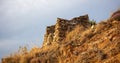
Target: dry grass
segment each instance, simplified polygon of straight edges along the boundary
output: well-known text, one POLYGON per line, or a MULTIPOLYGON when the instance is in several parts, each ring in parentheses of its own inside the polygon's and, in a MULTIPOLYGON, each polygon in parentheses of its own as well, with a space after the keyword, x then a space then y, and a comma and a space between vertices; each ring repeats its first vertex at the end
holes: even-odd
POLYGON ((75 39, 80 38, 80 37, 83 32, 83 31, 87 30, 82 26, 78 25, 79 26, 76 26, 74 30, 68 33, 65 40, 66 41, 74 40, 75 39))
POLYGON ((35 47, 33 48, 29 51, 28 51, 26 47, 21 47, 18 51, 18 52, 11 55, 7 57, 2 59, 2 63, 30 63, 30 62, 33 57, 35 57, 35 54, 39 52, 40 50, 40 49, 35 47))

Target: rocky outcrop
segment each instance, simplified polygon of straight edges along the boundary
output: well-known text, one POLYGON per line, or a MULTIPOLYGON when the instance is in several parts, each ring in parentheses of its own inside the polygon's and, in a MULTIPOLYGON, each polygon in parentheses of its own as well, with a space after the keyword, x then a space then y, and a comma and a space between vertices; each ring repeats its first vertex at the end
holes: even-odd
POLYGON ((120 10, 118 10, 112 14, 110 18, 112 20, 120 20, 120 10))
POLYGON ((44 39, 43 46, 46 45, 50 45, 51 43, 52 42, 53 42, 54 35, 55 29, 55 25, 51 25, 53 26, 47 26, 46 30, 46 34, 44 35, 44 39))
POLYGON ((57 18, 57 23, 55 25, 49 26, 46 28, 46 34, 44 35, 44 39, 43 46, 52 44, 53 42, 60 43, 65 39, 67 33, 68 33, 73 30, 74 30, 75 27, 79 25, 81 26, 88 27, 86 28, 90 27, 89 19, 88 15, 86 15, 82 16, 76 17, 70 20, 63 19, 61 18, 57 18))

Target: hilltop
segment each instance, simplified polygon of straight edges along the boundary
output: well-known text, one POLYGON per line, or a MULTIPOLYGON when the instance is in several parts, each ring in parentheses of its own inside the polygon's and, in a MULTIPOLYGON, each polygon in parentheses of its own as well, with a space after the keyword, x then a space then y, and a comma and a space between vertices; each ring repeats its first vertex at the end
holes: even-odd
POLYGON ((41 48, 32 48, 31 51, 25 51, 21 53, 16 54, 12 56, 8 57, 2 59, 2 63, 120 63, 120 27, 120 11, 118 10, 111 15, 111 17, 106 20, 102 21, 99 23, 95 23, 95 21, 90 21, 88 15, 84 15, 82 16, 76 17, 70 20, 59 18, 57 18, 57 22, 56 24, 51 26, 47 26, 45 35, 44 36, 44 40, 43 44, 41 48))

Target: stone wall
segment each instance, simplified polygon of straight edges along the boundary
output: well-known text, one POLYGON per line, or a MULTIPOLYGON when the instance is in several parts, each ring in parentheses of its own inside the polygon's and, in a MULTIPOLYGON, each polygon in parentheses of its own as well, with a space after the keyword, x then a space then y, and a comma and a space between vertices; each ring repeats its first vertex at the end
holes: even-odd
POLYGON ((86 27, 90 26, 89 19, 88 15, 86 15, 82 16, 76 17, 70 20, 63 19, 61 18, 57 18, 57 23, 55 24, 56 25, 48 26, 46 30, 46 35, 45 33, 44 38, 43 47, 45 45, 49 45, 54 42, 59 43, 61 43, 64 39, 66 37, 66 33, 68 33, 74 29, 76 27, 74 26, 80 25, 86 27))
POLYGON ((46 45, 52 44, 51 43, 53 40, 55 29, 55 25, 51 25, 53 26, 47 26, 46 30, 46 34, 44 35, 44 39, 43 46, 46 45))
POLYGON ((54 36, 55 34, 53 42, 54 40, 54 42, 58 42, 62 41, 65 37, 65 36, 67 29, 68 25, 67 27, 68 20, 63 19, 59 18, 57 18, 57 22, 55 26, 55 31, 54 36))

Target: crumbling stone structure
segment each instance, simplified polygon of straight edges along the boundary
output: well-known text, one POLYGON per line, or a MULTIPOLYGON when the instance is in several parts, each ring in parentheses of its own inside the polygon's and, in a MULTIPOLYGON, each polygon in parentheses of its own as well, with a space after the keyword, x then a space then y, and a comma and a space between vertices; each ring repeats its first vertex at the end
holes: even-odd
POLYGON ((53 40, 55 29, 55 25, 51 25, 53 26, 47 26, 46 30, 46 34, 44 36, 44 40, 43 45, 47 45, 51 44, 51 43, 53 40))
POLYGON ((67 33, 73 30, 75 27, 76 26, 78 25, 86 27, 90 26, 89 19, 88 15, 86 15, 82 16, 76 17, 70 20, 63 19, 61 18, 57 18, 57 23, 55 25, 49 26, 47 27, 45 37, 44 35, 44 39, 43 46, 52 44, 53 42, 60 43, 63 41, 66 36, 66 32, 67 33))

